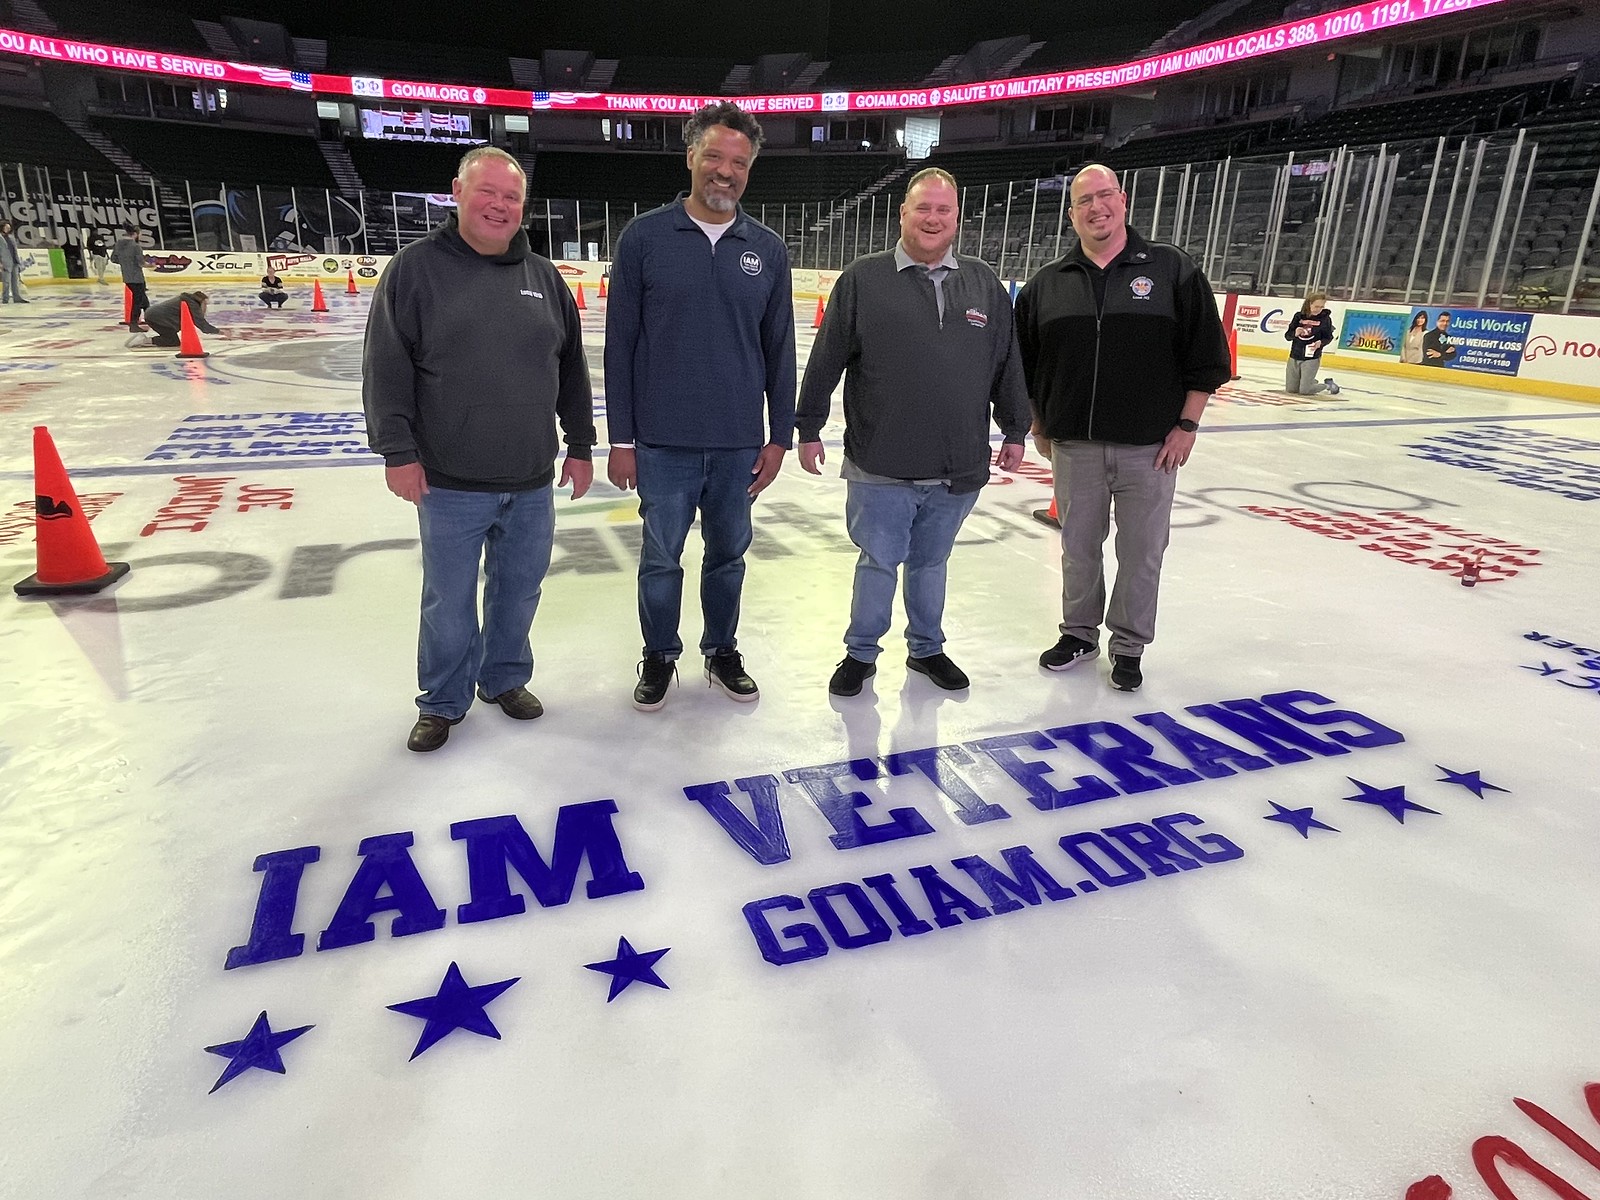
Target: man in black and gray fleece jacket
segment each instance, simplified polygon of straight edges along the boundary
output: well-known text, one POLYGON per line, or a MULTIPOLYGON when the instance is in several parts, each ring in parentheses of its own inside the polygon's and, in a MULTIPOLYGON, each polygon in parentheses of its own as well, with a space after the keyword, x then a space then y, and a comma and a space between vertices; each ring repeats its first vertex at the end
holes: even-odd
POLYGON ((1177 246, 1148 242, 1126 224, 1126 197, 1115 173, 1103 165, 1082 167, 1070 185, 1071 219, 1080 244, 1039 271, 1017 296, 1016 318, 1023 365, 1034 410, 1034 432, 1040 452, 1052 462, 1062 535, 1063 613, 1058 642, 1040 656, 1040 666, 1059 672, 1098 655, 1101 622, 1110 631, 1111 687, 1130 692, 1142 686, 1142 652, 1154 638, 1160 571, 1168 540, 1177 469, 1188 461, 1208 396, 1231 377, 1231 357, 1210 285, 1196 264, 1177 246), (1117 573, 1108 607, 1101 556, 1115 506, 1117 573))
POLYGON ((893 250, 859 257, 844 270, 834 287, 804 375, 796 417, 802 468, 817 475, 825 456, 819 433, 829 416, 831 393, 844 375, 844 463, 847 530, 860 552, 855 572, 846 650, 828 686, 835 696, 855 696, 875 670, 881 638, 890 628, 899 570, 904 565, 903 599, 907 615, 908 666, 945 690, 965 689, 969 678, 944 652, 942 621, 948 559, 961 526, 989 477, 991 419, 1005 438, 994 464, 1008 472, 1020 465, 1030 416, 1008 293, 993 271, 980 260, 950 252, 961 219, 955 179, 936 167, 914 175, 901 208, 901 240, 893 250))
POLYGON ((370 447, 385 459, 386 484, 396 496, 417 505, 424 565, 418 657, 419 714, 407 747, 423 753, 441 747, 477 696, 520 721, 540 717, 543 705, 527 688, 533 666, 529 634, 552 553, 557 420, 565 436, 566 454, 559 481, 579 499, 592 482, 592 448, 597 438, 577 307, 564 280, 549 260, 533 253, 521 225, 526 180, 521 166, 504 151, 483 146, 464 156, 453 186, 458 212, 427 237, 402 249, 380 279, 369 316, 364 352, 363 393, 370 447), (483 627, 478 624, 479 561, 484 566, 483 627))

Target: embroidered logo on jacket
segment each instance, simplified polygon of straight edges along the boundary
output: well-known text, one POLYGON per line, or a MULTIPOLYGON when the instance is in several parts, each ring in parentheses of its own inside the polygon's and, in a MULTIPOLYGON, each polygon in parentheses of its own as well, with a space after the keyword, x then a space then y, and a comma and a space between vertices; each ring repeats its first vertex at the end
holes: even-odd
POLYGON ((763 266, 761 257, 755 251, 747 251, 740 258, 740 266, 748 275, 756 276, 761 273, 763 266))
POLYGON ((974 308, 970 308, 966 311, 965 316, 970 325, 980 328, 985 328, 988 322, 988 317, 986 313, 974 308))
POLYGON ((1153 282, 1149 277, 1139 276, 1131 282, 1130 287, 1133 295, 1139 299, 1149 299, 1153 289, 1153 282))

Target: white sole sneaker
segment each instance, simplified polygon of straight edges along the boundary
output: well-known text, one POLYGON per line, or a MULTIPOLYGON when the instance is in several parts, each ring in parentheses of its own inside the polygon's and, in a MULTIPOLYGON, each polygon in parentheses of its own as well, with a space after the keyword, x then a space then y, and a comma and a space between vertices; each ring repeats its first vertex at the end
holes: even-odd
POLYGON ((733 691, 718 677, 709 668, 705 668, 703 673, 709 685, 719 690, 727 697, 737 702, 744 703, 751 703, 759 699, 759 689, 748 694, 743 694, 733 691))
POLYGON ((1047 664, 1041 663, 1040 665, 1053 672, 1064 672, 1072 669, 1081 663, 1087 662, 1099 657, 1100 652, 1098 647, 1077 656, 1063 664, 1047 664))

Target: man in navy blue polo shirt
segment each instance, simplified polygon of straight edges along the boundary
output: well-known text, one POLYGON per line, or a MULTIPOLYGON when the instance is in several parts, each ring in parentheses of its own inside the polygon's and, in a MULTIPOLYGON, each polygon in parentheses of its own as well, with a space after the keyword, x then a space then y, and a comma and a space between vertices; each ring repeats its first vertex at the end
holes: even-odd
POLYGON ((783 240, 738 206, 763 137, 758 121, 731 102, 699 109, 684 125, 691 190, 630 222, 618 241, 611 273, 604 354, 610 481, 620 489, 638 488, 644 533, 637 586, 644 652, 632 703, 643 712, 662 708, 683 647, 679 632, 683 582, 682 553, 697 512, 705 549, 699 589, 704 622, 700 645, 707 681, 738 702, 757 700, 758 688, 745 669, 736 636, 754 498, 774 479, 792 442, 797 379, 789 261, 783 240))

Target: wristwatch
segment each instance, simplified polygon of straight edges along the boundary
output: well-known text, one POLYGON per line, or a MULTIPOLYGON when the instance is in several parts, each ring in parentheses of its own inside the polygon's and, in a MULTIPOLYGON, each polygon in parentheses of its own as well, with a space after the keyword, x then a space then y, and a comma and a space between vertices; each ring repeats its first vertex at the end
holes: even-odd
POLYGON ((1196 421, 1183 418, 1179 418, 1176 423, 1177 428, 1185 432, 1192 433, 1197 432, 1200 424, 1196 421))

